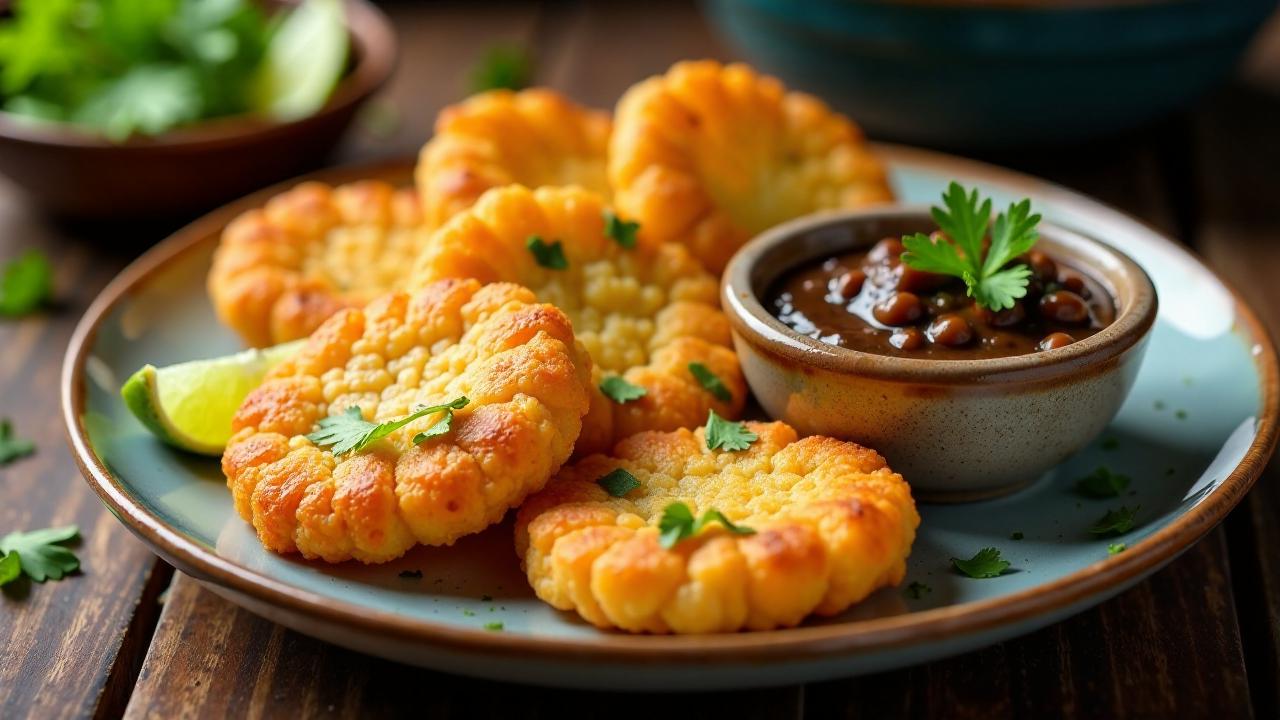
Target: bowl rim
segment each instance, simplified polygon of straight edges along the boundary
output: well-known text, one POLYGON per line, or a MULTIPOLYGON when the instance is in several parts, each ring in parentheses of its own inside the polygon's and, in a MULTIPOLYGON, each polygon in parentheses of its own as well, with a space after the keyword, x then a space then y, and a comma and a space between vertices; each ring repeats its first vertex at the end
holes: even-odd
POLYGON ((840 625, 813 625, 759 632, 690 636, 601 634, 585 638, 545 638, 462 628, 415 620, 316 595, 228 559, 175 531, 150 509, 134 501, 125 486, 96 456, 81 416, 85 406, 85 368, 100 324, 133 287, 202 246, 202 236, 239 213, 304 180, 338 182, 390 172, 411 174, 414 159, 323 170, 277 184, 206 214, 137 258, 101 291, 77 324, 64 356, 61 374, 61 412, 68 443, 87 483, 128 529, 173 565, 200 581, 319 624, 358 629, 373 637, 465 653, 506 657, 517 655, 528 662, 569 656, 578 661, 626 662, 651 665, 676 661, 709 664, 731 657, 734 662, 807 661, 839 654, 899 650, 928 642, 944 642, 1072 610, 1115 589, 1125 587, 1167 563, 1211 530, 1241 501, 1261 473, 1275 449, 1280 429, 1280 363, 1267 330, 1235 289, 1188 250, 1168 240, 1149 224, 1059 185, 992 165, 911 147, 876 143, 877 154, 908 162, 927 163, 988 182, 1000 182, 1054 195, 1058 200, 1131 223, 1159 236, 1170 252, 1203 267, 1229 294, 1238 325, 1259 347, 1253 356, 1259 375, 1261 402, 1255 436, 1239 462, 1204 500, 1121 554, 1107 557, 1049 583, 999 597, 840 625))
POLYGON ((340 80, 324 105, 312 113, 284 122, 248 112, 202 120, 153 136, 135 134, 120 142, 114 142, 98 134, 66 122, 44 123, 24 121, 16 115, 0 110, 0 140, 27 144, 100 151, 122 151, 134 149, 183 149, 222 144, 248 136, 282 130, 345 110, 369 97, 386 83, 396 66, 399 52, 396 36, 389 18, 369 0, 343 0, 346 26, 354 49, 355 64, 340 80))
MULTIPOLYGON (((1126 254, 1099 239, 1049 223, 1039 224, 1041 240, 1050 246, 1079 246, 1108 258, 1127 286, 1118 290, 1098 268, 1082 268, 1104 283, 1118 307, 1114 321, 1094 334, 1059 349, 995 358, 967 359, 936 359, 900 357, 832 345, 799 333, 782 323, 765 308, 752 281, 761 262, 781 247, 806 234, 833 227, 888 221, 921 221, 934 225, 927 206, 893 203, 862 209, 819 212, 781 224, 756 236, 735 253, 722 276, 721 302, 735 332, 758 348, 802 365, 879 380, 931 384, 985 384, 1036 381, 1060 378, 1101 366, 1139 344, 1153 327, 1158 307, 1156 288, 1143 268, 1126 254)), ((773 273, 773 279, 816 258, 803 252, 783 261, 773 273)), ((853 245, 830 251, 834 253, 857 247, 853 245)))

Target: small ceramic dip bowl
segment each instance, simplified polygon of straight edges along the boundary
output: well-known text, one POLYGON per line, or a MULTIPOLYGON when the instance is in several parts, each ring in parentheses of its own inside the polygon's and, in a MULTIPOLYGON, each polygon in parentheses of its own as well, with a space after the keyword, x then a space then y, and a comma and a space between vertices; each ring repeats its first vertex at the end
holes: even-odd
POLYGON ((762 302, 776 282, 790 271, 835 255, 868 248, 883 238, 937 230, 926 209, 888 208, 808 216, 773 228, 746 244, 729 263, 722 282, 722 302, 731 322, 735 345, 748 383, 765 412, 807 434, 830 435, 876 448, 908 481, 919 498, 943 501, 973 500, 1004 494, 1026 485, 1092 441, 1113 418, 1133 385, 1156 314, 1157 300, 1151 280, 1131 258, 1101 242, 1042 222, 1036 249, 1094 279, 1115 302, 1115 320, 1100 331, 1061 348, 1008 357, 952 360, 898 357, 835 346, 796 332, 779 321, 762 302))

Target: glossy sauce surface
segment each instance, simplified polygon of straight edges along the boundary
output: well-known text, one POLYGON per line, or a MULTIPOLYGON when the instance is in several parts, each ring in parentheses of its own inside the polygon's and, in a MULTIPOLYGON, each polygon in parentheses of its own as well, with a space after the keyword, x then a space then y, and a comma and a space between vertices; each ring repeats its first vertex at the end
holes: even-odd
POLYGON ((994 312, 978 307, 968 295, 962 279, 918 271, 901 263, 902 244, 888 237, 866 252, 845 253, 804 265, 783 275, 763 298, 766 308, 779 320, 797 332, 829 344, 877 354, 934 359, 973 359, 1006 357, 1056 349, 1094 334, 1115 320, 1115 303, 1103 286, 1082 270, 1058 262, 1036 249, 1017 260, 1033 269, 1026 295, 1010 309, 994 312))

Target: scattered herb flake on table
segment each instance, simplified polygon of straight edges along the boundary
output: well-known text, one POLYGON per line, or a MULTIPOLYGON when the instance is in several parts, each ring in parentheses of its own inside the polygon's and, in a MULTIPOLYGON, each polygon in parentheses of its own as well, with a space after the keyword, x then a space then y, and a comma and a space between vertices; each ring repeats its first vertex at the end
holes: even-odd
POLYGON ((993 547, 980 549, 971 559, 951 558, 951 564, 959 572, 971 578, 978 579, 996 578, 1010 568, 1011 563, 1002 559, 1000 551, 993 547))
POLYGON ((5 465, 35 452, 35 446, 33 442, 18 438, 14 435, 12 425, 8 419, 2 419, 0 423, 0 465, 5 465))
POLYGON ((22 572, 35 582, 43 582, 49 579, 58 580, 80 567, 79 560, 71 550, 60 545, 78 538, 78 526, 71 525, 28 532, 13 532, 0 539, 0 551, 5 554, 6 560, 11 555, 16 555, 22 572))
POLYGON ((32 249, 7 262, 0 274, 0 315, 14 317, 27 314, 35 310, 48 300, 52 292, 52 268, 46 256, 38 250, 32 249))

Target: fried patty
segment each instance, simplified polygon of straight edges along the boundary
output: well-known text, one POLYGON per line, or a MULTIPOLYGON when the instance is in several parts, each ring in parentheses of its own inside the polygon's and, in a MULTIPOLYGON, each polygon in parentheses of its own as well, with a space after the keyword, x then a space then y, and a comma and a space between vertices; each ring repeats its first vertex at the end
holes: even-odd
POLYGON ((719 274, 735 251, 750 237, 781 222, 823 209, 856 208, 893 199, 883 167, 868 148, 858 127, 811 95, 786 91, 781 83, 742 64, 723 65, 713 61, 679 62, 664 75, 649 78, 630 88, 619 101, 609 147, 608 174, 618 209, 642 222, 642 232, 656 240, 685 242, 708 269, 719 274))
POLYGON ((584 108, 549 89, 531 89, 517 92, 498 90, 482 93, 447 108, 438 116, 433 137, 422 149, 416 175, 428 222, 435 228, 471 205, 488 189, 513 183, 533 187, 548 185, 578 185, 607 194, 605 158, 611 123, 607 113, 584 108))
POLYGON ((537 302, 528 289, 503 283, 482 286, 474 280, 448 280, 415 291, 387 294, 361 309, 341 310, 311 336, 299 355, 276 368, 239 408, 222 464, 238 513, 255 527, 264 546, 274 551, 337 562, 353 558, 369 564, 397 558, 415 544, 444 545, 489 526, 543 485, 569 456, 589 406, 590 360, 575 341, 568 318, 555 307, 537 302), (417 407, 447 403, 464 395, 470 402, 455 413, 449 432, 414 444, 414 438, 442 418, 439 414, 423 417, 360 450, 339 455, 308 440, 319 420, 357 406, 365 419, 376 423, 404 417, 417 407))
POLYGON ((711 408, 725 417, 737 417, 744 404, 747 390, 731 342, 729 327, 718 301, 718 282, 680 245, 639 241, 631 248, 606 235, 603 198, 582 188, 543 187, 532 191, 517 185, 489 191, 470 209, 459 214, 435 234, 417 262, 411 283, 425 283, 448 277, 473 277, 483 282, 512 281, 531 288, 540 301, 551 303, 569 315, 576 335, 592 358, 597 383, 614 374, 645 390, 645 396, 623 403, 609 399, 596 387, 577 453, 581 454, 609 449, 617 439, 645 430, 668 430, 702 424, 711 408), (567 264, 562 268, 545 266, 529 245, 534 237, 545 247, 557 242, 567 264), (690 370, 690 364, 701 364, 723 383, 728 399, 709 391, 690 370))
POLYGON ((428 238, 417 196, 411 189, 397 189, 381 181, 366 180, 336 187, 314 182, 301 184, 232 220, 223 233, 208 280, 208 289, 219 318, 252 346, 265 346, 305 337, 341 308, 360 307, 385 292, 401 288, 408 268, 428 238))
POLYGON ((703 429, 643 433, 619 442, 611 456, 594 455, 561 470, 542 492, 531 497, 517 513, 516 546, 536 595, 558 609, 574 611, 598 627, 657 633, 702 633, 794 627, 811 613, 833 616, 881 587, 900 583, 919 520, 908 486, 874 450, 825 437, 798 438, 791 426, 775 423, 745 423, 759 438, 745 451, 708 450, 703 429), (656 524, 667 506, 676 501, 685 503, 696 515, 715 508, 737 525, 754 529, 754 535, 736 535, 717 524, 664 550, 656 524), (621 498, 611 496, 597 481, 619 467, 631 473, 641 484, 621 498))

